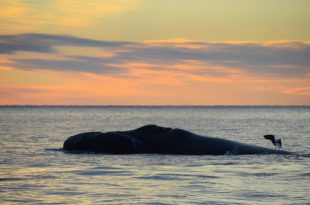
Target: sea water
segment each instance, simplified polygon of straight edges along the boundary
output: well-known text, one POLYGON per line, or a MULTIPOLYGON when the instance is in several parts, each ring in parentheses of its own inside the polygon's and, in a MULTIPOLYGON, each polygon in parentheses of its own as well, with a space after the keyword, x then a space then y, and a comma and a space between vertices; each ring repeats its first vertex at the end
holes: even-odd
POLYGON ((69 107, 27 106, 15 107, 5 106, 0 108, 0 203, 7 204, 163 204, 310 204, 310 107, 198 107, 134 107, 108 107, 69 107), (185 129, 198 134, 223 138, 273 148, 272 144, 262 136, 266 134, 273 134, 282 139, 283 149, 296 153, 292 155, 259 155, 187 156, 147 154, 121 155, 89 154, 72 154, 61 151, 64 140, 69 136, 88 131, 110 131, 134 129, 147 124, 155 124, 168 127, 185 129))

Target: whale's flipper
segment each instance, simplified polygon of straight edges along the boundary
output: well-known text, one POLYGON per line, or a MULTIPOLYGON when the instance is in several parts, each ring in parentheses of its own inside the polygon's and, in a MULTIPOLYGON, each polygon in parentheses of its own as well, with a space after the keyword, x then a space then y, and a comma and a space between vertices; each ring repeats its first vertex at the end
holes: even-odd
POLYGON ((272 143, 276 142, 275 141, 275 136, 270 134, 266 135, 264 135, 264 138, 270 140, 271 140, 272 143))
POLYGON ((264 135, 264 138, 270 140, 274 146, 280 149, 281 147, 282 149, 282 143, 281 139, 275 139, 275 136, 270 134, 266 135, 264 135))

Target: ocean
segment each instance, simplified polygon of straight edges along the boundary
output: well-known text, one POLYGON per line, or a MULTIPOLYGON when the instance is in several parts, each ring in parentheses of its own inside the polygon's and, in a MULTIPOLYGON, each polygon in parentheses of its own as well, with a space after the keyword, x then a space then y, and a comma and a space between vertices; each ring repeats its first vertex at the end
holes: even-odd
POLYGON ((310 106, 189 106, 1 106, 0 114, 0 204, 169 204, 310 204, 310 106), (64 140, 69 136, 88 131, 110 131, 134 129, 147 124, 156 124, 162 126, 185 129, 198 134, 223 138, 273 148, 272 144, 262 137, 266 134, 273 134, 281 138, 285 150, 295 153, 291 155, 245 155, 197 156, 142 154, 126 155, 78 154, 66 153, 61 150, 64 140))

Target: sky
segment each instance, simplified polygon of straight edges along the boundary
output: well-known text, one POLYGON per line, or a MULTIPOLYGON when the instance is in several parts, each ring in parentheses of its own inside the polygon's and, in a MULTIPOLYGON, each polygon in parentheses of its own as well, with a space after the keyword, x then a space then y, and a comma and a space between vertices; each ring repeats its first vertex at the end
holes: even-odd
POLYGON ((306 0, 87 0, 0 0, 0 105, 310 105, 310 12, 310 1, 306 0))

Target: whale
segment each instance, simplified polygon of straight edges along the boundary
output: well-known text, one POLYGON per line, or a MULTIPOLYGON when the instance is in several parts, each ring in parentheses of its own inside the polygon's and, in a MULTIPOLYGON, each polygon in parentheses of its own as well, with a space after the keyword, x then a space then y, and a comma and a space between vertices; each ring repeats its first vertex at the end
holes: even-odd
POLYGON ((63 150, 73 153, 91 153, 114 154, 161 154, 184 155, 242 155, 265 154, 291 154, 287 151, 273 149, 239 142, 215 137, 204 136, 193 133, 183 129, 164 127, 156 125, 146 125, 133 130, 123 131, 99 132, 88 132, 82 133, 68 137, 64 142, 63 146, 63 150))

